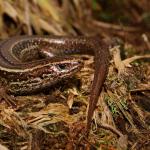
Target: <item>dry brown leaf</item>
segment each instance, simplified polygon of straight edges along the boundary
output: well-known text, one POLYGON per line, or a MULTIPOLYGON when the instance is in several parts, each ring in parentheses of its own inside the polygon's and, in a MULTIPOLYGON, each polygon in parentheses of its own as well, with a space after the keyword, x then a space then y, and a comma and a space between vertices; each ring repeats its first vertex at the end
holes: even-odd
POLYGON ((113 57, 115 65, 115 66, 118 70, 118 75, 127 73, 125 71, 126 67, 133 67, 129 64, 132 62, 138 59, 141 59, 148 58, 146 59, 150 58, 150 54, 145 55, 141 56, 134 56, 130 58, 124 59, 126 60, 121 60, 120 51, 119 46, 116 46, 112 48, 111 51, 113 51, 113 57))
POLYGON ((46 0, 42 1, 44 0, 36 0, 37 4, 44 10, 43 13, 47 13, 48 17, 49 15, 52 16, 53 19, 59 22, 60 22, 60 12, 58 12, 58 7, 56 7, 55 3, 52 1, 46 0))
POLYGON ((68 98, 67 99, 67 103, 69 107, 69 109, 71 109, 74 101, 74 97, 77 95, 78 95, 77 89, 75 88, 68 90, 69 94, 68 98))
POLYGON ((0 145, 0 150, 8 150, 8 148, 1 144, 0 145))
POLYGON ((18 14, 16 10, 9 2, 5 1, 3 1, 2 6, 4 12, 14 20, 17 21, 18 14))

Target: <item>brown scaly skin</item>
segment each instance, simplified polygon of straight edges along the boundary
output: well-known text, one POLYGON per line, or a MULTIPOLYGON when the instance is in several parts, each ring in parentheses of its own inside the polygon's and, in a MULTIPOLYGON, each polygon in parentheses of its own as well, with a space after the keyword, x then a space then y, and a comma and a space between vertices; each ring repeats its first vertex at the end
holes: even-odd
POLYGON ((90 95, 88 114, 87 121, 87 131, 89 131, 91 124, 93 113, 95 109, 98 99, 102 89, 103 84, 107 75, 109 59, 109 54, 108 47, 104 41, 96 37, 70 37, 48 36, 17 36, 0 42, 0 76, 6 79, 8 83, 7 89, 9 93, 19 95, 26 94, 42 90, 44 88, 51 86, 59 81, 63 79, 71 76, 81 69, 82 65, 81 60, 68 56, 64 55, 81 54, 85 54, 94 55, 95 67, 94 79, 93 82, 90 95), (42 57, 39 61, 38 59, 42 57))

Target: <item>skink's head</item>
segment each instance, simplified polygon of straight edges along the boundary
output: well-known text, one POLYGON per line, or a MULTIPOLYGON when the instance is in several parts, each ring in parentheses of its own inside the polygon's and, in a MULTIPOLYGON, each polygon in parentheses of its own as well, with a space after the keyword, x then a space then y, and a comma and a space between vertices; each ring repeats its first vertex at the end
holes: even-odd
POLYGON ((26 94, 36 92, 51 86, 55 84, 59 81, 69 77, 72 77, 75 73, 79 71, 83 65, 82 61, 79 58, 67 57, 60 58, 56 57, 58 58, 53 58, 49 60, 47 59, 43 61, 39 61, 39 64, 36 64, 34 67, 28 66, 28 69, 23 69, 25 70, 21 72, 21 70, 16 74, 20 74, 19 80, 10 82, 9 89, 10 92, 18 95, 22 94, 26 94))
POLYGON ((61 80, 65 78, 70 77, 80 70, 83 65, 82 61, 78 58, 69 57, 61 58, 57 57, 59 58, 55 58, 52 60, 51 58, 51 63, 46 64, 43 70, 42 77, 44 79, 52 79, 51 82, 61 80))

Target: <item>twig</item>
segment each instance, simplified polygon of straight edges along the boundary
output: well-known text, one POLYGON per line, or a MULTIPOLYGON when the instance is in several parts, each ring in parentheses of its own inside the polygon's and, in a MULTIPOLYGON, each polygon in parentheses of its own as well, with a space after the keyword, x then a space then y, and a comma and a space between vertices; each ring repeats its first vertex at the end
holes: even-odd
POLYGON ((135 56, 134 56, 130 58, 128 58, 122 61, 125 65, 125 66, 129 66, 130 63, 138 59, 149 58, 150 58, 150 54, 147 55, 135 56))
POLYGON ((109 130, 115 134, 120 137, 124 135, 118 130, 112 126, 108 124, 104 123, 100 123, 98 120, 97 124, 99 127, 104 129, 109 130))
POLYGON ((147 46, 150 51, 150 42, 146 34, 142 34, 143 39, 147 46))
POLYGON ((122 26, 114 24, 103 22, 95 20, 92 20, 93 25, 94 25, 98 26, 102 28, 106 28, 115 30, 119 30, 129 32, 136 32, 141 30, 141 29, 136 27, 122 26))

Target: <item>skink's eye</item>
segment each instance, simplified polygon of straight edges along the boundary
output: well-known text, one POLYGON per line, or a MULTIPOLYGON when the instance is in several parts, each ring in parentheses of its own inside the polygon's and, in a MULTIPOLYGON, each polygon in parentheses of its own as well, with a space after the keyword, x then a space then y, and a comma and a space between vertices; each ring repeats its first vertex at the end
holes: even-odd
POLYGON ((57 67, 59 70, 63 70, 67 69, 67 65, 65 64, 61 64, 57 65, 57 67))

